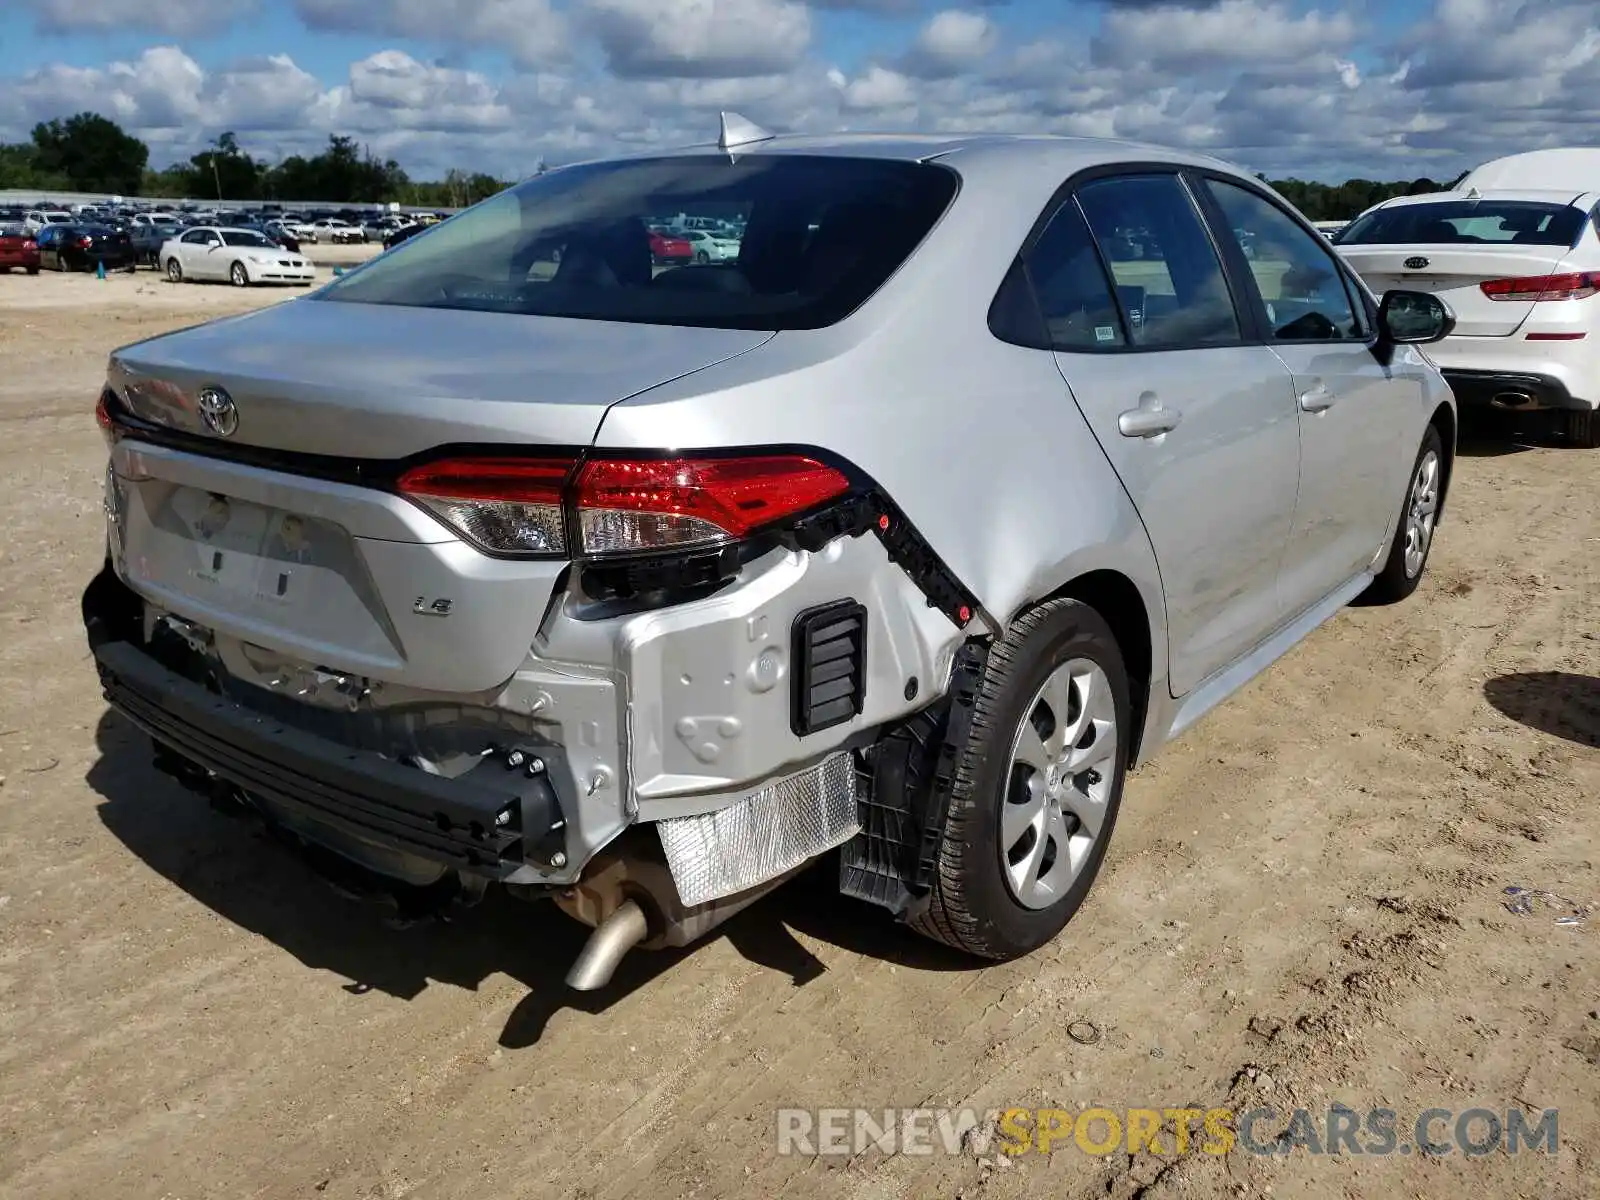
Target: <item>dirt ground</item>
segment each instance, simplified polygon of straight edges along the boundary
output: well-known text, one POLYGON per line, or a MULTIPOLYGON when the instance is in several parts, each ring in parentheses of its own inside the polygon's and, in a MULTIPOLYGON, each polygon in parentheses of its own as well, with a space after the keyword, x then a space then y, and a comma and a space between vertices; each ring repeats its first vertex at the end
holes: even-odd
POLYGON ((1023 962, 979 969, 914 938, 874 910, 829 897, 826 878, 802 878, 688 952, 631 957, 607 992, 579 997, 560 985, 582 933, 553 911, 496 899, 452 922, 398 929, 337 894, 250 824, 215 813, 153 772, 142 740, 105 712, 78 624, 78 593, 100 562, 102 446, 91 413, 107 350, 153 333, 286 298, 284 293, 162 283, 146 271, 132 278, 0 276, 0 1196, 17 1197, 273 1198, 738 1196, 911 1197, 1572 1197, 1600 1195, 1600 922, 1557 924, 1565 905, 1536 897, 1527 915, 1508 912, 1506 887, 1538 888, 1581 904, 1599 904, 1600 688, 1600 455, 1493 433, 1466 443, 1427 580, 1406 605, 1348 610, 1129 781, 1120 828, 1091 901, 1057 943, 1023 962), (1071 1144, 1012 1160, 974 1143, 954 1156, 780 1157, 774 1137, 779 1106, 1218 1107, 1329 1108, 1394 1108, 1403 1135, 1421 1109, 1559 1109, 1559 1153, 1422 1156, 1205 1153, 1090 1156, 1071 1144))

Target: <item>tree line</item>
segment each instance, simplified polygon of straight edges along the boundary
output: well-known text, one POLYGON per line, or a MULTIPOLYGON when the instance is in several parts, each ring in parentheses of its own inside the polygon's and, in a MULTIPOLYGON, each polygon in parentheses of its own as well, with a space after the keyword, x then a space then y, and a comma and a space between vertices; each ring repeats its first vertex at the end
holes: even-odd
POLYGON ((245 151, 234 132, 225 132, 187 161, 152 169, 147 144, 97 113, 84 112, 35 125, 29 142, 0 145, 0 188, 233 201, 318 201, 359 204, 396 202, 420 206, 464 207, 502 191, 509 184, 483 172, 450 171, 442 181, 413 181, 394 159, 378 159, 351 137, 332 135, 323 151, 311 156, 292 155, 273 165, 245 151))
MULTIPOLYGON (((509 184, 483 172, 450 171, 442 181, 414 181, 393 159, 379 160, 350 137, 332 135, 324 151, 309 157, 294 155, 272 165, 247 153, 233 132, 225 132, 186 162, 152 170, 146 144, 100 114, 85 112, 35 125, 29 143, 0 144, 0 188, 87 192, 200 199, 278 201, 312 200, 339 203, 387 203, 463 207, 497 193, 509 184)), ((1267 181, 1312 220, 1348 220, 1373 205, 1396 196, 1444 189, 1453 185, 1424 178, 1407 181, 1348 180, 1337 185, 1291 178, 1267 181)))

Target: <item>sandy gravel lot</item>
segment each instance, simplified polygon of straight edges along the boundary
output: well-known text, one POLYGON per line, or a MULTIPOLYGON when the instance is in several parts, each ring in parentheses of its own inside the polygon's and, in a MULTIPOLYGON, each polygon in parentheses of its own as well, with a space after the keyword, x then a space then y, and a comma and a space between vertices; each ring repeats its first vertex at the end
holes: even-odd
POLYGON ((1466 444, 1427 582, 1407 605, 1347 611, 1130 781, 1120 829, 1092 899, 1059 943, 1022 963, 975 969, 827 892, 826 880, 801 879, 689 952, 633 957, 608 992, 577 998, 559 984, 582 933, 551 910, 494 901, 454 922, 397 929, 335 893, 249 824, 214 813, 151 771, 143 742, 105 711, 79 630, 77 596, 101 559, 101 444, 90 413, 108 349, 150 334, 286 298, 287 294, 162 283, 146 271, 130 278, 0 276, 0 1196, 24 1198, 821 1196, 830 1197, 1576 1197, 1600 1193, 1600 919, 1560 926, 1561 906, 1510 913, 1504 889, 1518 885, 1600 905, 1600 569, 1600 454, 1489 436, 1466 444), (1403 1131, 1423 1108, 1559 1108, 1560 1153, 1516 1157, 1188 1154, 1089 1156, 1068 1143, 1046 1156, 778 1157, 773 1146, 777 1106, 1309 1107, 1395 1108, 1403 1131), (1066 1034, 1072 1021, 1091 1021, 1100 1038, 1083 1046, 1066 1034))

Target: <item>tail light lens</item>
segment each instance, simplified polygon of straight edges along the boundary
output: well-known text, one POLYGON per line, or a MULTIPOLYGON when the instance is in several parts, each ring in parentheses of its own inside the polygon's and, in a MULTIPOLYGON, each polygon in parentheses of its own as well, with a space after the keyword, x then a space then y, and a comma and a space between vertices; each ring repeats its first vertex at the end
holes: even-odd
POLYGON ((602 459, 586 463, 575 482, 574 493, 582 554, 598 556, 711 546, 740 539, 758 528, 797 514, 848 491, 850 481, 840 472, 810 458, 787 455, 717 459, 618 460, 602 459))
POLYGON ((112 408, 114 398, 109 389, 102 391, 97 402, 95 413, 96 421, 108 446, 114 445, 120 435, 112 408))
POLYGON ((399 490, 423 506, 466 539, 494 554, 555 555, 567 552, 563 511, 564 486, 574 464, 571 459, 487 459, 446 460, 410 469, 399 480, 399 490))
POLYGON ((851 481, 839 470, 801 455, 765 455, 732 458, 592 459, 574 471, 572 459, 450 459, 413 468, 400 477, 399 490, 479 547, 496 554, 556 556, 573 552, 586 557, 620 556, 716 547, 734 542, 758 529, 802 513, 849 490, 851 481), (568 514, 577 522, 569 537, 568 514))
POLYGON ((92 246, 94 240, 89 236, 81 236, 78 240, 78 245, 82 248, 88 248, 92 246))
POLYGON ((31 237, 23 242, 22 247, 24 251, 33 251, 37 250, 37 244, 31 237))
POLYGON ((1483 282, 1479 287, 1485 296, 1494 301, 1537 302, 1586 299, 1600 292, 1600 271, 1491 280, 1483 282))

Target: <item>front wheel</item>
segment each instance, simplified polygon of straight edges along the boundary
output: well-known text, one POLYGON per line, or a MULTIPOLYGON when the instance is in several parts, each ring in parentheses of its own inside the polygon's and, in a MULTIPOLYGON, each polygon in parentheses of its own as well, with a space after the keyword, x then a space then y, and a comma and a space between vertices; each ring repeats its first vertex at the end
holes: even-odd
POLYGON ((1027 954, 1053 939, 1083 903, 1103 860, 1119 808, 1132 730, 1130 689, 1120 648, 1101 614, 1079 601, 1063 599, 1046 603, 1021 617, 991 651, 965 746, 961 747, 948 817, 927 910, 912 921, 917 931, 968 953, 1001 961, 1027 954))
POLYGON ((236 287, 245 287, 249 285, 250 281, 247 270, 241 262, 234 262, 230 270, 230 281, 236 287))
POLYGON ((1430 425, 1423 439, 1409 481, 1396 530, 1385 565, 1360 599, 1369 604, 1395 603, 1410 596, 1419 585, 1432 546, 1444 484, 1444 452, 1441 437, 1436 427, 1430 425))
POLYGON ((166 265, 166 273, 170 282, 175 283, 179 283, 183 281, 184 275, 181 265, 176 258, 169 258, 166 265))

